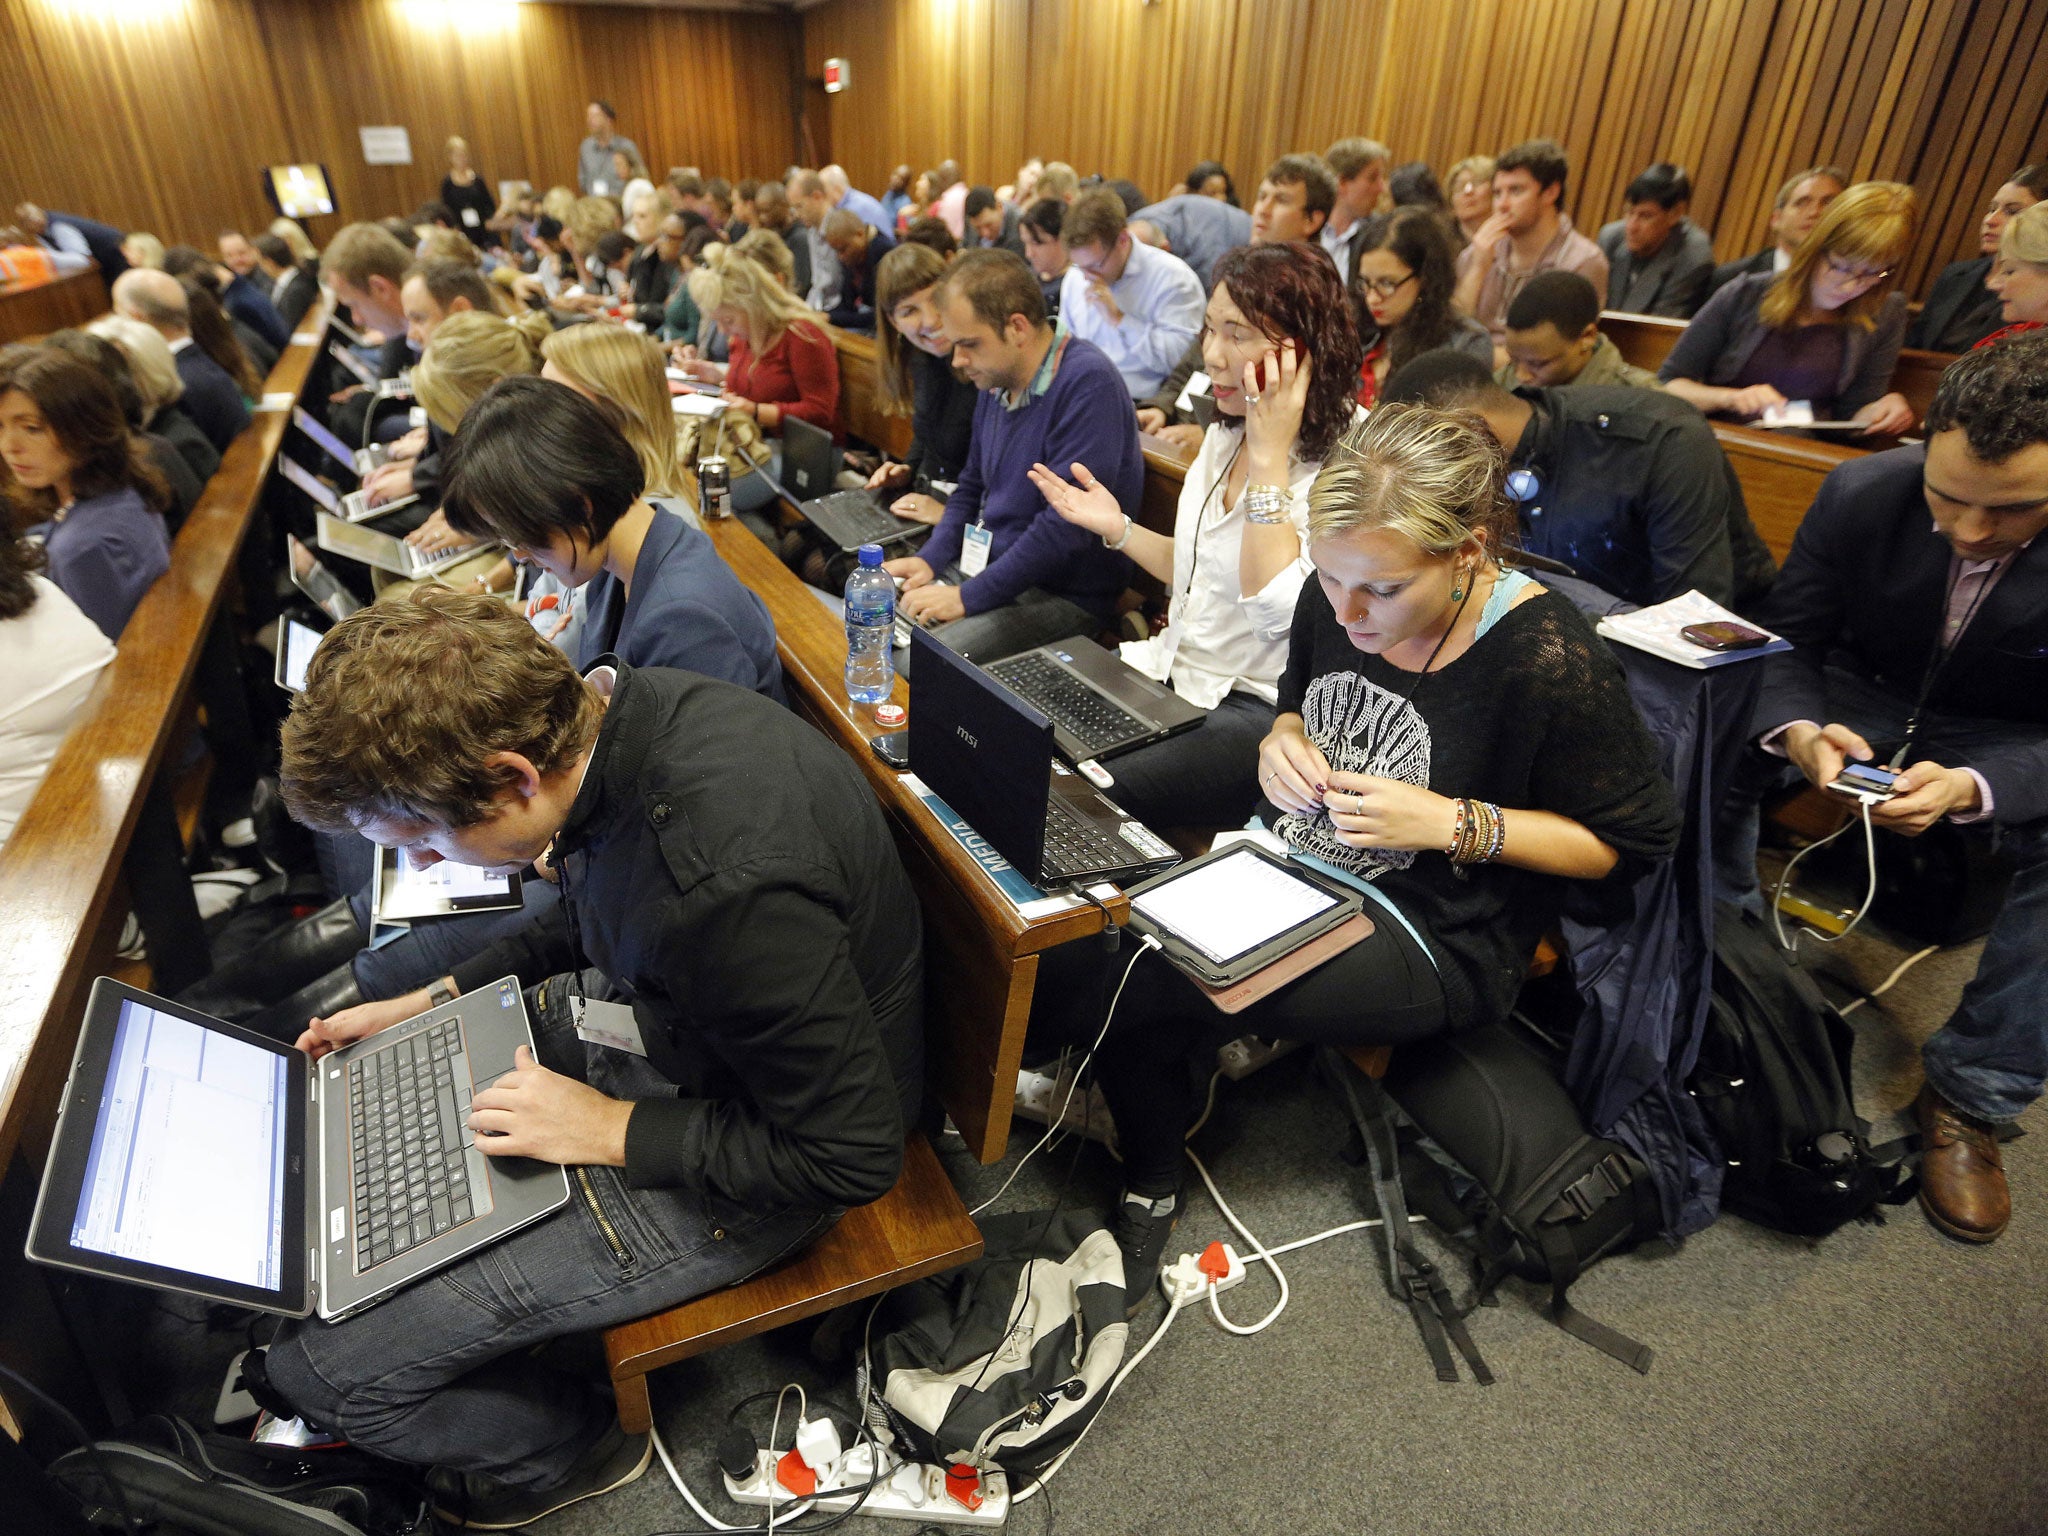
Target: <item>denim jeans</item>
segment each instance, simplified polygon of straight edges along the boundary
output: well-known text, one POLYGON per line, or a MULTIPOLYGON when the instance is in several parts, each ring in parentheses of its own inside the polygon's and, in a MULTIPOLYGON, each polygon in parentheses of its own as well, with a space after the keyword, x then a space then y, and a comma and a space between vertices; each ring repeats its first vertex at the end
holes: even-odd
MULTIPOLYGON (((689 1189, 628 1189, 621 1169, 570 1168, 571 1200, 562 1210, 340 1323, 288 1322, 265 1357, 271 1382, 304 1416, 365 1450, 402 1462, 482 1472, 516 1488, 545 1489, 564 1480, 613 1418, 610 1403, 584 1380, 536 1360, 533 1347, 556 1337, 599 1330, 672 1307, 701 1294, 742 1281, 814 1239, 838 1220, 839 1210, 744 1210, 689 1189)), ((566 977, 553 978, 528 996, 541 1062, 625 1100, 674 1094, 675 1088, 638 1057, 578 1040, 569 1024, 566 977)), ((585 973, 586 992, 603 997, 602 978, 585 973)))
MULTIPOLYGON (((559 899, 555 885, 530 873, 522 885, 522 909, 473 913, 415 920, 406 933, 375 949, 362 948, 349 963, 362 998, 374 1001, 396 997, 429 985, 506 934, 527 925, 559 899)), ((323 875, 331 888, 344 892, 363 934, 370 934, 370 880, 375 847, 357 834, 319 834, 317 844, 323 875)))
MULTIPOLYGON (((1927 1080, 1946 1098, 1966 1113, 1992 1122, 2016 1119, 2048 1083, 2048 1010, 2040 997, 2048 978, 2048 818, 2020 824, 1985 823, 1968 829, 1971 835, 1993 837, 2016 866, 2007 897, 1986 939, 1978 969, 1949 1020, 1922 1048, 1927 1080)), ((1791 763, 1756 750, 1737 772, 1715 841, 1717 895, 1762 913, 1764 907, 1755 868, 1760 798, 1774 788, 1799 780, 1791 763)), ((1845 723, 1871 743, 1882 763, 1905 737, 1909 702, 1844 669, 1827 669, 1828 723, 1845 723)), ((1921 740, 1936 757, 1953 762, 1994 743, 2037 739, 2039 732, 2000 721, 1932 716, 1923 726, 1921 740)))

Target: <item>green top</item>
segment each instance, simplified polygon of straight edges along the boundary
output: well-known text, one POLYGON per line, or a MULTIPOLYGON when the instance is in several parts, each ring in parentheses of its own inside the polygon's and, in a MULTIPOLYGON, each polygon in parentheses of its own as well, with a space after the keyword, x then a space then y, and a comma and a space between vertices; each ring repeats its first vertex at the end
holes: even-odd
MULTIPOLYGON (((1610 337, 1602 333, 1594 352, 1579 374, 1562 387, 1589 386, 1626 386, 1662 390, 1663 386, 1655 373, 1627 363, 1610 337)), ((1520 384, 1511 361, 1496 371, 1496 380, 1502 387, 1512 390, 1520 384)))
POLYGON ((698 343, 701 319, 700 311, 690 296, 686 279, 679 283, 666 308, 662 330, 662 340, 694 345, 698 343))

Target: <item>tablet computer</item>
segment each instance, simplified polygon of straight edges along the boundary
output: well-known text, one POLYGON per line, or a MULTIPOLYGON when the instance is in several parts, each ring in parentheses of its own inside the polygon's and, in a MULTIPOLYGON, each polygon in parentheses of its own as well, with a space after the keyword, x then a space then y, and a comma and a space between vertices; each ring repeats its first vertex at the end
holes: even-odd
POLYGON ((484 911, 516 909, 522 905, 520 874, 498 875, 476 867, 444 861, 421 867, 397 849, 379 847, 373 874, 372 912, 381 923, 408 923, 418 919, 484 911))
POLYGON ((1212 986, 1235 983, 1343 923, 1362 909, 1361 894, 1300 864, 1249 843, 1235 843, 1130 888, 1130 928, 1157 939, 1168 959, 1197 979, 1212 986))
POLYGON ((281 619, 273 681, 279 686, 294 694, 304 688, 307 668, 314 652, 324 637, 323 632, 289 617, 281 619))

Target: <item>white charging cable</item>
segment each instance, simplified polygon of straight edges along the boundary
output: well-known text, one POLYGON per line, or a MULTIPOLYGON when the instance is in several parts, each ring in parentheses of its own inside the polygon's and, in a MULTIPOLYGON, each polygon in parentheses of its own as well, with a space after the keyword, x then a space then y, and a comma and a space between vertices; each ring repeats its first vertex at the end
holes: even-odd
MULTIPOLYGON (((1772 891, 1772 920, 1777 943, 1781 949, 1796 957, 1799 934, 1787 939, 1780 900, 1790 885, 1793 873, 1800 861, 1819 849, 1829 845, 1856 824, 1853 819, 1825 837, 1803 848, 1788 861, 1772 891)), ((1861 905, 1840 933, 1832 935, 1821 933, 1809 923, 1807 929, 1819 943, 1832 944, 1848 937, 1866 916, 1874 902, 1877 886, 1874 838, 1870 803, 1867 799, 1860 802, 1861 821, 1865 836, 1868 873, 1866 894, 1861 905)))

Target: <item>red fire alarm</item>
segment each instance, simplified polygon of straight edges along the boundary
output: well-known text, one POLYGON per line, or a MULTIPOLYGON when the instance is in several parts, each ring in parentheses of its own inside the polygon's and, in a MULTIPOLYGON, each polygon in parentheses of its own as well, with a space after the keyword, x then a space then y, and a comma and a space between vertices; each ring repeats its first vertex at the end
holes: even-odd
POLYGON ((828 93, 837 93, 845 90, 850 82, 850 70, 849 61, 844 58, 831 58, 824 61, 823 70, 823 88, 828 93))

